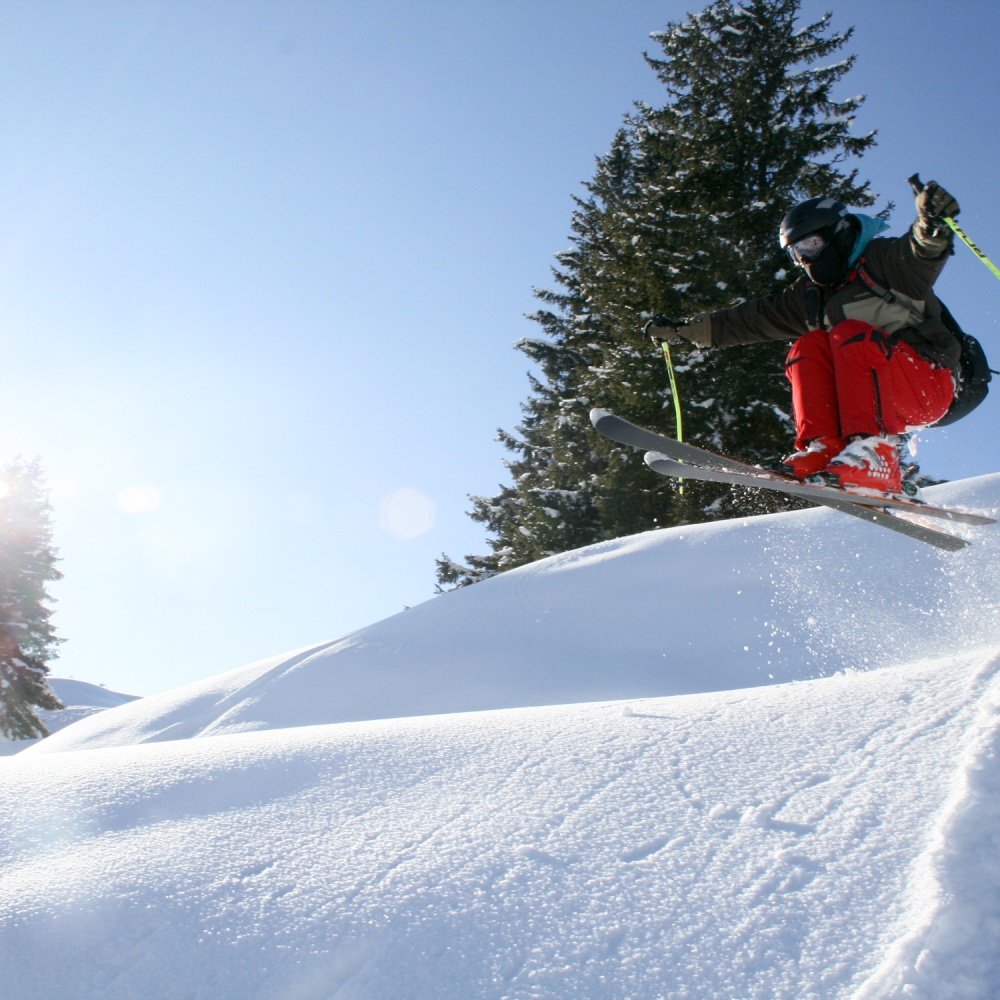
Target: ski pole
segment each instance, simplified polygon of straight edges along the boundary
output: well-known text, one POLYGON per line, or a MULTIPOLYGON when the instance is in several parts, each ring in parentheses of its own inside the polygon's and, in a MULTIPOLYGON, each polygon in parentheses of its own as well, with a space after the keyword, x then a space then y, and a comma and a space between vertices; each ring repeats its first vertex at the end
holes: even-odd
MULTIPOLYGON (((660 343, 667 369, 669 383, 674 405, 676 429, 676 438, 679 442, 683 442, 683 422, 681 405, 677 387, 676 375, 668 342, 664 340, 660 343)), ((678 480, 679 493, 683 495, 684 491, 683 478, 678 480)))
POLYGON ((668 341, 664 340, 660 343, 667 369, 669 382, 674 405, 676 428, 676 440, 683 442, 683 426, 682 411, 677 386, 676 376, 668 341))
MULTIPOLYGON (((949 227, 990 270, 1000 280, 1000 270, 958 225, 952 217, 944 216, 943 220, 949 227)), ((918 174, 914 174, 908 180, 916 193, 922 191, 924 186, 920 179, 918 174)))

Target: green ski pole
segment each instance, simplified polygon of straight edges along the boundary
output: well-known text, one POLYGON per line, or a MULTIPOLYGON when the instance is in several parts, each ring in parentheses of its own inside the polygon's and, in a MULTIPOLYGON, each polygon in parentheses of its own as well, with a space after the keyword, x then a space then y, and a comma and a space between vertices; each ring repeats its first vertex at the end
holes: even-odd
POLYGON ((669 383, 674 405, 676 429, 676 437, 678 441, 683 441, 683 426, 682 411, 677 386, 676 375, 668 342, 664 340, 660 343, 667 368, 669 383))
MULTIPOLYGON (((668 342, 664 340, 660 343, 667 369, 670 388, 674 406, 676 429, 676 438, 679 442, 683 442, 683 422, 681 405, 677 387, 676 375, 668 342)), ((678 479, 679 491, 682 495, 684 491, 683 479, 678 479)))
MULTIPOLYGON (((957 224, 954 219, 944 215, 943 220, 952 230, 989 269, 996 277, 1000 280, 1000 270, 957 224)), ((915 192, 919 193, 924 186, 920 179, 918 174, 914 174, 908 179, 915 192)))

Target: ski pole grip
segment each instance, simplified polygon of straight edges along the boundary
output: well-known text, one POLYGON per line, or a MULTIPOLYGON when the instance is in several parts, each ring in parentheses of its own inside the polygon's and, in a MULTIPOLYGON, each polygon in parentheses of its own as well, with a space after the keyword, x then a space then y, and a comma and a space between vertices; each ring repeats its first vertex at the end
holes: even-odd
POLYGON ((908 182, 911 186, 915 194, 919 194, 923 189, 924 185, 920 179, 919 174, 917 172, 908 178, 908 182))

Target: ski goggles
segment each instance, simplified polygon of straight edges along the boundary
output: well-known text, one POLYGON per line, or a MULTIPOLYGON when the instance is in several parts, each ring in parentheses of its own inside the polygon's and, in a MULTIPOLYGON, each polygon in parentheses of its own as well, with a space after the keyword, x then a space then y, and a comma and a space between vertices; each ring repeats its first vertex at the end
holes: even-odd
POLYGON ((818 233, 814 233, 803 238, 788 246, 787 251, 793 261, 798 264, 815 261, 828 244, 826 239, 818 233))

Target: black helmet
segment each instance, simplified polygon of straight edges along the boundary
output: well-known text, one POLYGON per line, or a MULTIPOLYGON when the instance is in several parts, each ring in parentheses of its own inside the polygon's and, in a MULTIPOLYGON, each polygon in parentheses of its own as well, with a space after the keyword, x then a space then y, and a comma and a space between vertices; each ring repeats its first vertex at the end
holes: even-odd
POLYGON ((832 197, 827 196, 807 200, 794 207, 781 222, 780 242, 795 264, 801 267, 814 283, 825 286, 835 286, 847 278, 850 260, 860 227, 858 220, 853 217, 846 206, 832 197), (797 246, 803 239, 815 246, 797 246), (814 236, 819 239, 805 240, 814 236))
POLYGON ((830 241, 837 232, 850 227, 849 208, 830 196, 808 199, 797 205, 789 211, 781 223, 780 232, 780 246, 785 249, 806 236, 816 233, 823 233, 830 241))

